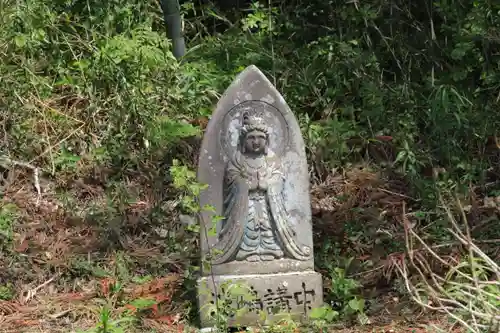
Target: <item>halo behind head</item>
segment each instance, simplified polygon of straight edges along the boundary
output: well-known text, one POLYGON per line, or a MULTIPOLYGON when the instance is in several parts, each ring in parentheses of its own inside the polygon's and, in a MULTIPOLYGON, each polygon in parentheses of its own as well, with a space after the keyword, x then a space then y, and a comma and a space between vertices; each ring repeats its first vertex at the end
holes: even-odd
POLYGON ((222 121, 218 135, 218 139, 223 150, 223 155, 225 160, 231 159, 235 156, 237 151, 241 151, 241 145, 249 131, 256 130, 266 134, 268 140, 269 150, 274 156, 282 156, 289 144, 289 128, 282 112, 266 102, 260 101, 249 100, 236 105, 225 115, 222 121), (254 118, 262 118, 259 120, 254 118))

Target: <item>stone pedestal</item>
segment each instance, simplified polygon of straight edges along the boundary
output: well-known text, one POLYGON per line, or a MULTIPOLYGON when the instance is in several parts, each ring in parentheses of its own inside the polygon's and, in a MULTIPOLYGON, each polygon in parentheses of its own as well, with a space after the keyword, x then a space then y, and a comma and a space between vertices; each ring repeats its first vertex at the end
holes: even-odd
POLYGON ((231 308, 228 325, 245 327, 261 325, 269 325, 287 317, 299 321, 307 317, 312 308, 323 306, 322 276, 318 273, 313 271, 303 271, 299 272, 270 274, 226 275, 202 277, 198 281, 198 290, 200 309, 201 328, 207 328, 212 327, 216 324, 211 318, 210 312, 214 310, 216 298, 223 300, 226 305, 221 308, 231 308))

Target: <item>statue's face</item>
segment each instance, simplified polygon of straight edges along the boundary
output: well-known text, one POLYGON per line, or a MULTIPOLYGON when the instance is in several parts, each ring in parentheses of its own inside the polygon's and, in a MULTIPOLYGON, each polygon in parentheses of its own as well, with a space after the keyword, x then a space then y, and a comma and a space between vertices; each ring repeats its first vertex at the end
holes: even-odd
POLYGON ((265 150, 267 143, 267 141, 266 134, 259 131, 254 131, 247 133, 247 134, 245 138, 245 151, 250 153, 257 154, 262 154, 266 151, 265 150))

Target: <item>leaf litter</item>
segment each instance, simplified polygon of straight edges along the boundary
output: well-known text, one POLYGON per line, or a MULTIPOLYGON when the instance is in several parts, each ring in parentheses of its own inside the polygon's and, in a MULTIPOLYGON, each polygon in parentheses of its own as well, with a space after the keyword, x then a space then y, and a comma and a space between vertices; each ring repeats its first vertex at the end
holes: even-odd
MULTIPOLYGON (((112 299, 115 303, 113 310, 116 315, 123 313, 140 313, 141 327, 155 329, 159 332, 176 332, 187 327, 187 302, 176 298, 182 292, 187 256, 167 254, 160 242, 150 242, 151 236, 141 230, 141 219, 151 212, 154 201, 159 199, 153 194, 146 195, 125 207, 128 231, 121 233, 121 253, 127 253, 127 260, 135 262, 128 274, 148 275, 148 270, 140 266, 156 261, 169 267, 161 276, 155 273, 147 282, 126 279, 116 292, 118 275, 116 251, 102 250, 102 232, 94 225, 85 221, 80 211, 65 209, 65 204, 52 193, 43 192, 41 199, 29 184, 29 177, 18 177, 16 182, 4 191, 2 204, 15 204, 22 213, 15 227, 11 255, 0 254, 0 262, 8 269, 0 274, 0 282, 14 281, 17 298, 10 300, 0 300, 0 324, 3 332, 45 332, 65 332, 92 327, 97 322, 101 306, 112 299), (150 299, 152 304, 138 310, 133 300, 150 299)), ((372 269, 363 270, 363 265, 349 274, 357 275, 364 286, 379 286, 381 281, 394 279, 393 262, 403 254, 396 252, 388 254, 384 246, 372 241, 381 234, 393 239, 403 239, 402 215, 404 205, 416 202, 409 194, 408 186, 400 177, 388 176, 363 164, 343 172, 331 172, 324 182, 311 186, 312 208, 316 246, 335 240, 341 254, 354 256, 358 262, 373 261, 372 269), (346 229, 355 223, 363 225, 363 236, 349 237, 354 231, 346 229)), ((389 333, 394 325, 387 315, 392 309, 384 305, 378 327, 384 327, 389 333)), ((94 202, 105 202, 103 191, 88 189, 94 202)), ((170 208, 174 222, 169 223, 172 229, 179 228, 173 203, 170 208)), ((148 187, 143 184, 130 182, 129 188, 148 187)), ((492 207, 492 200, 488 199, 481 212, 492 207)), ((371 326, 367 326, 356 332, 367 331, 371 326)), ((383 298, 384 288, 377 297, 383 298)), ((349 327, 346 331, 353 332, 349 327)))

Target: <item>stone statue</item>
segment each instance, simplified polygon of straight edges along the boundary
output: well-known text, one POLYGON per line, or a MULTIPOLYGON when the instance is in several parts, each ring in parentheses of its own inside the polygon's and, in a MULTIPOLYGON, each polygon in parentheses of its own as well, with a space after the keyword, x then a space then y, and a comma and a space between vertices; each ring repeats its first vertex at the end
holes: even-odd
POLYGON ((314 271, 314 265, 309 176, 304 143, 299 125, 294 114, 281 95, 261 71, 256 66, 250 66, 238 75, 219 101, 205 130, 199 158, 198 181, 209 186, 200 192, 199 201, 201 207, 209 206, 214 209, 204 209, 200 215, 200 245, 203 262, 201 276, 198 280, 198 290, 201 327, 209 330, 214 325, 213 306, 223 298, 241 315, 227 319, 230 326, 251 326, 281 317, 275 312, 286 312, 298 320, 304 318, 315 307, 323 305, 321 274, 314 271), (254 300, 243 300, 241 295, 228 295, 229 291, 237 288, 223 287, 234 283, 247 285, 254 300), (262 313, 266 314, 268 320, 262 321, 262 313), (243 309, 247 310, 243 315, 239 312, 243 309))
POLYGON ((298 260, 307 260, 311 252, 309 247, 301 244, 296 237, 296 232, 290 223, 291 219, 284 204, 285 199, 283 194, 284 176, 280 158, 269 151, 269 129, 263 118, 246 111, 243 117, 238 148, 235 157, 228 162, 224 179, 224 203, 223 214, 225 218, 219 237, 218 242, 215 246, 217 255, 212 259, 212 264, 220 264, 231 260, 268 261, 285 257, 298 260))

